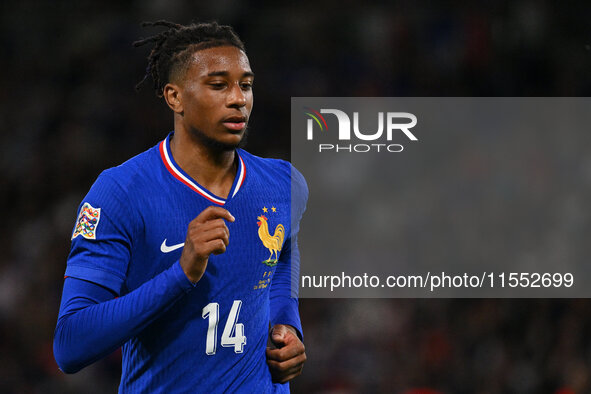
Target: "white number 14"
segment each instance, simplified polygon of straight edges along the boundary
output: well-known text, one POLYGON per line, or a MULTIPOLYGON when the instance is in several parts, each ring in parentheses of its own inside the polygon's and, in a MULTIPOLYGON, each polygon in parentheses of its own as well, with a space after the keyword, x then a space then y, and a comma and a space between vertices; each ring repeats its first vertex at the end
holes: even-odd
MULTIPOLYGON (((240 312, 242 300, 234 300, 233 304, 226 322, 221 339, 221 345, 224 347, 234 347, 234 353, 242 353, 246 340, 244 333, 244 325, 241 323, 237 323, 238 316, 240 312)), ((215 355, 217 348, 217 328, 219 321, 219 304, 214 302, 205 306, 202 311, 202 318, 209 318, 208 323, 208 328, 206 340, 206 355, 215 355)))

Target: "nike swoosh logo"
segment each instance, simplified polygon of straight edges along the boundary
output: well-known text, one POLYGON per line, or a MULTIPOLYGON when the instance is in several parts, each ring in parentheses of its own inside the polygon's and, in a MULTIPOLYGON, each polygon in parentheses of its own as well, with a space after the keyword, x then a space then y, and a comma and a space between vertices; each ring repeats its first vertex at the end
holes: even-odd
POLYGON ((184 243, 182 243, 170 246, 166 245, 167 238, 162 243, 160 247, 161 252, 166 253, 168 253, 183 247, 184 245, 184 243))

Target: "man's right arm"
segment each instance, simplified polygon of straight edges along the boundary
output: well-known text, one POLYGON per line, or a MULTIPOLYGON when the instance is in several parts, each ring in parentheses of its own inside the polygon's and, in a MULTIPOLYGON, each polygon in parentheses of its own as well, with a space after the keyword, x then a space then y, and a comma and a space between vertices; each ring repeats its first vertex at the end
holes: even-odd
POLYGON ((119 347, 130 338, 136 335, 168 309, 194 287, 185 274, 177 260, 168 270, 159 274, 133 291, 119 298, 110 290, 92 282, 70 277, 65 279, 59 315, 54 337, 54 356, 61 370, 67 373, 73 373, 107 355, 119 347))
MULTIPOLYGON (((99 283, 83 276, 93 274, 97 269, 86 267, 88 261, 80 268, 69 266, 70 271, 80 276, 66 278, 62 298, 59 315, 54 337, 54 355, 61 369, 67 373, 73 373, 105 356, 139 333, 169 308, 187 292, 193 288, 205 272, 210 254, 222 254, 229 242, 229 232, 224 220, 234 221, 234 217, 226 210, 220 207, 211 206, 202 211, 189 225, 181 258, 168 269, 122 297, 116 298, 117 294, 107 284, 118 283, 113 275, 98 275, 104 283, 99 283)), ((124 252, 117 253, 113 245, 108 249, 111 253, 105 253, 101 260, 107 265, 117 265, 112 262, 115 255, 124 255, 124 252)), ((79 255, 85 256, 85 260, 92 260, 92 254, 81 248, 79 255)), ((117 232, 112 232, 107 240, 118 238, 117 232)), ((126 242, 110 242, 125 250, 121 245, 126 242)), ((113 226, 112 222, 106 217, 106 226, 113 226)))

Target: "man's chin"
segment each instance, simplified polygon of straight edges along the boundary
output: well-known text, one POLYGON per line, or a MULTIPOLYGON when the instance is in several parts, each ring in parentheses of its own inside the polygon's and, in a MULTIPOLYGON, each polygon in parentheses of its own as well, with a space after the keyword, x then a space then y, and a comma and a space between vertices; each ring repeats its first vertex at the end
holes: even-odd
POLYGON ((243 132, 239 134, 234 134, 231 136, 236 138, 228 139, 231 141, 223 141, 214 139, 209 137, 199 130, 195 129, 192 130, 192 135, 202 144, 214 150, 219 151, 232 151, 245 146, 247 140, 248 128, 245 128, 243 132))
POLYGON ((243 148, 246 146, 248 133, 248 128, 247 126, 241 136, 241 138, 236 148, 243 148))

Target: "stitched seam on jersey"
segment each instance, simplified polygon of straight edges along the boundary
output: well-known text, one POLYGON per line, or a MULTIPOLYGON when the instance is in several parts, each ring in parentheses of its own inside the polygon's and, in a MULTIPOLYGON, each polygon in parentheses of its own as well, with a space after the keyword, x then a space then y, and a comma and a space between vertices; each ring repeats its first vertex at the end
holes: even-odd
MULTIPOLYGON (((70 267, 77 268, 75 267, 86 269, 103 272, 107 273, 118 278, 118 279, 122 280, 122 283, 124 283, 126 278, 121 276, 116 272, 109 269, 107 269, 95 266, 90 266, 83 263, 68 262, 68 266, 70 267)), ((78 279, 83 279, 89 281, 93 281, 92 279, 80 278, 78 279)), ((77 277, 70 274, 69 273, 68 277, 77 277)))
MULTIPOLYGON (((129 195, 124 187, 119 183, 117 179, 113 177, 108 173, 104 173, 103 176, 110 178, 114 185, 116 185, 120 190, 121 194, 123 194, 126 200, 127 204, 121 204, 127 212, 129 216, 127 217, 135 217, 134 215, 131 215, 130 209, 135 211, 138 215, 137 217, 141 217, 138 211, 136 211, 134 206, 131 202, 129 195)), ((133 244, 134 236, 139 233, 139 229, 135 220, 134 220, 132 224, 133 230, 136 234, 127 234, 129 243, 130 259, 131 257, 131 252, 134 246, 133 244)), ((108 218, 109 218, 111 223, 120 223, 112 220, 109 213, 103 210, 103 214, 108 218)))

